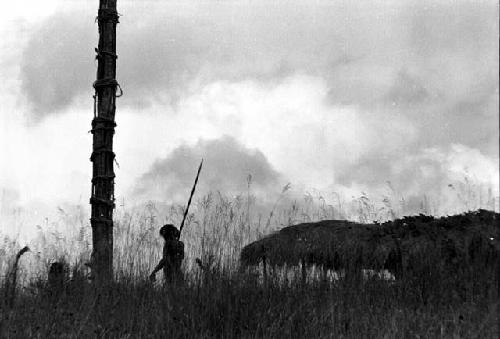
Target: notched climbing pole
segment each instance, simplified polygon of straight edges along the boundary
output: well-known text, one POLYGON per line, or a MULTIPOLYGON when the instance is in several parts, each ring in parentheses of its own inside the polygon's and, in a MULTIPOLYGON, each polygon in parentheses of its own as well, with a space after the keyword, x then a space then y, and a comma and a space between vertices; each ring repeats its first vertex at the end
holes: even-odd
POLYGON ((113 278, 113 210, 115 205, 114 200, 114 181, 115 175, 113 166, 115 158, 113 150, 113 138, 116 125, 115 116, 117 89, 121 93, 121 89, 116 79, 116 27, 119 20, 116 5, 117 0, 100 0, 98 14, 96 20, 98 24, 99 36, 98 48, 96 48, 96 57, 98 63, 96 80, 93 85, 95 90, 94 101, 94 116, 92 121, 93 149, 91 157, 92 167, 92 186, 90 202, 91 206, 91 219, 93 246, 91 265, 97 281, 101 283, 109 281, 113 278))

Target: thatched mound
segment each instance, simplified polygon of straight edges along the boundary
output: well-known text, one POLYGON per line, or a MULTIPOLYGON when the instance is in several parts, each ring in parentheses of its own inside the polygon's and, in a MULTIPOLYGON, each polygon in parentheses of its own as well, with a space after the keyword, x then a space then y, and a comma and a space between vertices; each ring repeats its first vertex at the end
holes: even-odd
POLYGON ((242 266, 257 265, 264 257, 269 265, 296 265, 301 263, 321 265, 330 269, 361 267, 380 269, 385 268, 397 273, 423 264, 448 266, 466 263, 477 265, 495 265, 499 257, 500 241, 499 213, 483 210, 454 216, 437 218, 422 215, 409 217, 381 224, 362 224, 338 220, 327 220, 314 223, 305 223, 284 228, 244 247, 241 253, 241 262, 242 266))

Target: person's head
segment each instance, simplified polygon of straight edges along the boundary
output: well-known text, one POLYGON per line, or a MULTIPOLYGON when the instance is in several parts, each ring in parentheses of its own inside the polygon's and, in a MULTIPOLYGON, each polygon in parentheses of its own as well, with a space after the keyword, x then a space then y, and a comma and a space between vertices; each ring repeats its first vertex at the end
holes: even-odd
POLYGON ((174 225, 170 224, 167 224, 162 227, 161 227, 159 232, 162 237, 166 240, 170 240, 177 239, 180 237, 180 233, 179 231, 174 225))

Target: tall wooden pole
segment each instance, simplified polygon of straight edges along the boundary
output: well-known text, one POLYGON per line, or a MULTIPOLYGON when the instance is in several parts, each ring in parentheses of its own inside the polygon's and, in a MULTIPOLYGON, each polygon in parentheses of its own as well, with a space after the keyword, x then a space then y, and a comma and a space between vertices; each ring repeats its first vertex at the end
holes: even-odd
POLYGON ((92 260, 91 261, 94 274, 97 282, 106 282, 111 280, 113 276, 113 227, 114 191, 114 170, 113 166, 115 155, 113 151, 113 138, 115 126, 115 109, 116 93, 119 86, 116 80, 116 26, 118 22, 118 14, 116 8, 116 0, 100 0, 97 20, 99 33, 99 39, 96 58, 98 60, 97 77, 93 85, 95 89, 94 106, 94 117, 92 121, 93 147, 91 159, 93 171, 92 176, 92 188, 90 201, 91 207, 91 220, 93 244, 92 260))

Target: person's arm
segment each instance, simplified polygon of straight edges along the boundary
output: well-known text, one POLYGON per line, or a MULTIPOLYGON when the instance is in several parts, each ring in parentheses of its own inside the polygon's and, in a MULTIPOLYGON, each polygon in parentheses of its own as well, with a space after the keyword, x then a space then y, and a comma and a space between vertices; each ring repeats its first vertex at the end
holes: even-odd
POLYGON ((183 260, 185 255, 184 250, 184 243, 180 241, 179 240, 180 244, 180 260, 183 260))
POLYGON ((153 272, 154 273, 158 272, 159 271, 164 267, 165 263, 165 259, 163 258, 162 258, 159 263, 155 268, 153 272))
POLYGON ((150 275, 150 280, 154 281, 155 280, 155 276, 158 271, 159 271, 164 267, 165 263, 165 259, 163 257, 150 275))

